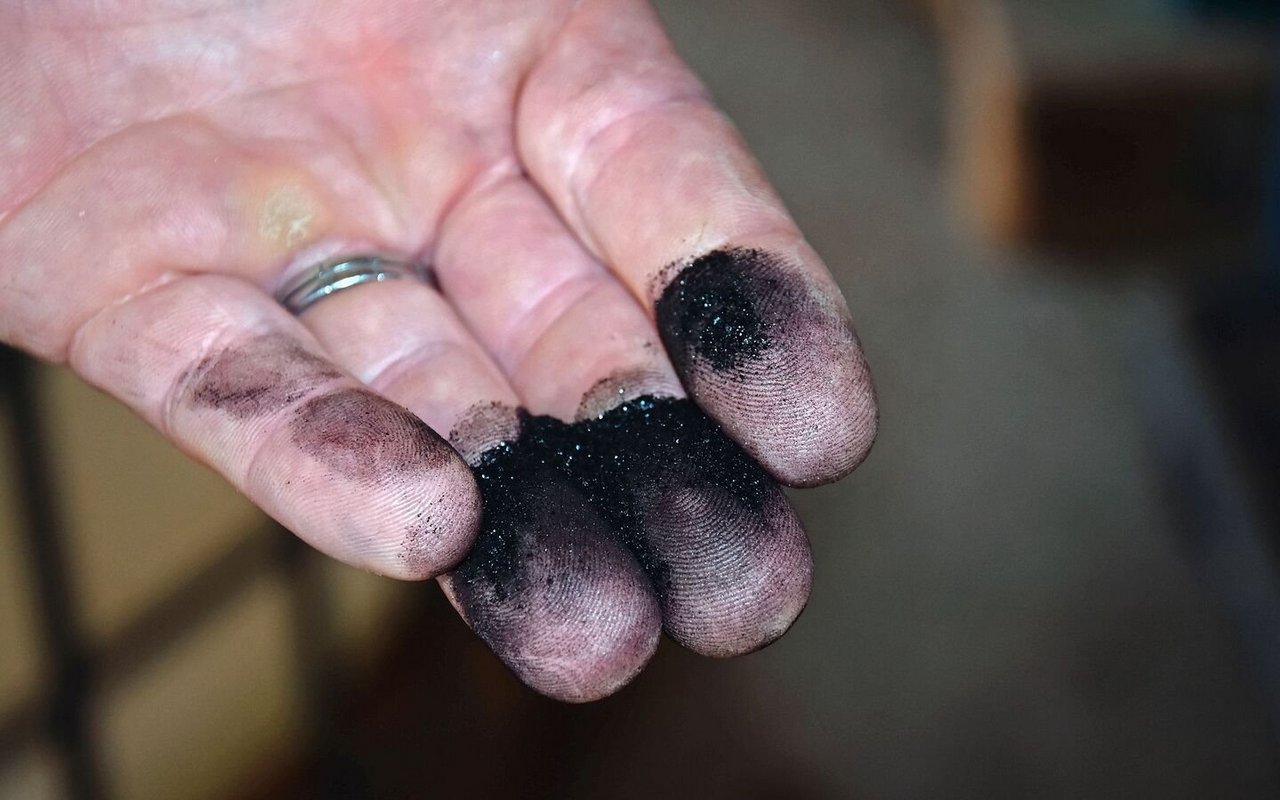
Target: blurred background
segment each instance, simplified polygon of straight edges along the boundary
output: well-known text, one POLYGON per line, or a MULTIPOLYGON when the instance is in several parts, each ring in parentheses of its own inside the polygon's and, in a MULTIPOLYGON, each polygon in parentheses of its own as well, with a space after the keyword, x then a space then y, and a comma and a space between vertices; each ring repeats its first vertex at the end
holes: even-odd
POLYGON ((788 798, 1052 797, 1253 798, 1280 796, 1280 136, 1276 128, 1276 3, 1178 0, 664 0, 657 4, 678 46, 741 127, 801 225, 844 287, 875 370, 883 415, 881 437, 868 463, 842 484, 793 494, 812 536, 818 573, 810 605, 789 635, 764 652, 726 663, 699 659, 666 642, 648 671, 618 696, 581 708, 548 702, 518 685, 452 613, 434 585, 396 585, 320 559, 273 526, 211 473, 185 460, 121 407, 59 370, 0 355, 0 798, 249 798, 466 796, 788 798))

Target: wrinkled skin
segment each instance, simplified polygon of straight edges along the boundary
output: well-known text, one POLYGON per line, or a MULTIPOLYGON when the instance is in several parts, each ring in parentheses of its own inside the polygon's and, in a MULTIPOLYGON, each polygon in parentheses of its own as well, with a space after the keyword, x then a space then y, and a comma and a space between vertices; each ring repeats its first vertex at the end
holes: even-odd
POLYGON ((766 520, 725 514, 720 496, 684 472, 641 512, 681 577, 677 592, 662 594, 597 513, 555 478, 534 470, 527 508, 563 519, 531 525, 520 568, 555 580, 514 606, 485 587, 451 579, 482 526, 480 496, 470 470, 498 442, 519 437, 514 407, 567 420, 599 414, 641 395, 692 399, 776 481, 809 486, 841 477, 862 461, 875 435, 876 413, 870 380, 838 289, 790 219, 737 135, 673 52, 648 6, 629 0, 483 2, 388 0, 343 3, 140 0, 92 4, 68 1, 5 5, 0 19, 0 339, 74 371, 128 405, 190 455, 210 465, 269 513, 323 552, 353 565, 406 580, 437 576, 473 626, 531 687, 569 701, 601 697, 630 680, 652 653, 661 627, 700 653, 733 656, 779 636, 802 609, 809 587, 809 554, 797 521, 775 489, 766 520), (669 292, 664 314, 680 322, 658 332, 654 308, 683 266, 712 251, 754 255, 728 285, 757 287, 728 318, 752 322, 753 352, 727 371, 678 340, 721 321, 715 306, 669 292), (393 281, 335 295, 295 319, 271 299, 281 286, 321 260, 365 252, 420 259, 434 268, 436 284, 393 281))

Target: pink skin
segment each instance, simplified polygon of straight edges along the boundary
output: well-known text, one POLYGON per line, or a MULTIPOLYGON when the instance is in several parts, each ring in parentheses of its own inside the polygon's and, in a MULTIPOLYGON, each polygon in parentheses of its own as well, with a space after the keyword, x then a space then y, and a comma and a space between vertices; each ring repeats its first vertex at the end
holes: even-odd
MULTIPOLYGON (((765 247, 786 260, 834 318, 846 318, 844 302, 729 124, 671 49, 649 7, 637 0, 513 0, 506 2, 390 0, 350 3, 141 0, 105 5, 58 1, 0 7, 0 340, 62 364, 130 406, 184 451, 210 465, 298 535, 335 558, 397 578, 420 579, 447 572, 467 550, 478 521, 477 493, 462 459, 382 403, 398 403, 444 435, 476 404, 496 402, 572 418, 597 383, 618 375, 640 375, 623 392, 683 392, 650 319, 666 266, 723 246, 765 247), (309 265, 334 254, 379 252, 432 261, 444 291, 391 283, 334 297, 296 320, 271 295, 309 265), (300 436, 298 418, 364 403, 358 435, 300 436), (370 440, 394 468, 374 483, 334 450, 370 440), (288 385, 262 390, 258 363, 288 385), (382 395, 352 401, 361 386, 382 395)), ((832 479, 862 459, 875 435, 874 398, 861 354, 852 343, 838 353, 779 352, 776 364, 794 378, 759 386, 714 386, 699 395, 710 413, 781 481, 802 485, 832 479), (800 403, 823 417, 800 429, 793 424, 800 403)), ((778 634, 798 612, 808 588, 807 547, 751 556, 758 590, 697 622, 707 653, 740 653, 778 634)), ((521 675, 533 686, 565 699, 589 699, 610 692, 641 668, 656 634, 647 598, 632 591, 625 603, 636 624, 611 629, 617 647, 539 672, 536 658, 521 675)), ((785 512, 777 529, 803 540, 785 512)))

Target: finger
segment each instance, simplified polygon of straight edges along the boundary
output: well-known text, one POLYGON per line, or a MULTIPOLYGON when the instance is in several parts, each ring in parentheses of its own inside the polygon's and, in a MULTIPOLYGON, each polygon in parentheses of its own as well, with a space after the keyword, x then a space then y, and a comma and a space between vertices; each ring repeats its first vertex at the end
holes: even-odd
POLYGON ((516 458, 503 442, 516 438, 518 397, 439 294, 419 282, 397 281, 340 293, 318 304, 302 318, 340 362, 377 391, 403 404, 440 430, 445 431, 473 465, 484 503, 484 518, 473 551, 442 584, 466 620, 507 665, 534 689, 566 701, 585 701, 609 694, 633 678, 654 653, 660 628, 659 612, 643 572, 573 485, 541 464, 516 458))
POLYGON ((675 55, 650 8, 637 0, 599 0, 584 4, 526 80, 517 121, 517 143, 524 164, 576 235, 613 269, 655 317, 671 360, 692 397, 780 480, 797 486, 824 483, 848 474, 865 456, 875 436, 877 421, 871 380, 841 294, 820 260, 803 239, 730 123, 711 105, 703 89, 675 55))
POLYGON ((479 522, 479 497, 464 462, 448 444, 415 416, 367 389, 331 362, 308 332, 272 300, 241 281, 226 276, 176 277, 96 314, 81 329, 70 347, 70 364, 82 377, 125 402, 185 451, 216 469, 261 508, 319 550, 350 564, 397 578, 422 580, 454 566, 467 551, 479 522))
POLYGON ((550 416, 525 419, 513 447, 531 461, 554 463, 574 484, 586 487, 591 502, 647 570, 661 604, 665 630, 674 639, 700 653, 727 657, 756 649, 780 636, 803 609, 810 586, 811 562, 808 544, 798 519, 775 483, 684 396, 651 322, 631 295, 574 240, 536 190, 522 179, 510 179, 469 196, 454 209, 441 232, 437 263, 441 284, 477 336, 497 358, 532 411, 550 416))

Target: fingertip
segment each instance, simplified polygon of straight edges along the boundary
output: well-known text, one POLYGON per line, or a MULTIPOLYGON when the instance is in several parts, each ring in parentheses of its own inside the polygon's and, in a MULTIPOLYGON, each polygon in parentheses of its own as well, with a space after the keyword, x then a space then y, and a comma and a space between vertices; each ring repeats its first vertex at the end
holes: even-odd
POLYGON ((641 396, 572 426, 571 436, 558 451, 572 454, 563 467, 577 485, 584 486, 593 505, 611 524, 647 572, 658 597, 666 634, 701 655, 726 657, 756 650, 783 634, 803 608, 808 596, 812 569, 810 550, 800 521, 774 481, 688 399, 641 396))
POLYGON ((839 291, 790 259, 760 248, 722 248, 666 268, 658 280, 665 282, 654 304, 657 326, 668 353, 690 396, 780 482, 795 486, 812 486, 838 480, 864 461, 876 436, 878 414, 869 370, 839 291))
POLYGON ((530 688, 553 699, 576 703, 589 702, 613 694, 639 674, 656 650, 662 629, 660 609, 645 576, 626 554, 591 541, 559 542, 544 532, 540 537, 544 558, 533 557, 519 565, 519 575, 505 585, 490 581, 469 558, 447 578, 450 593, 464 618, 495 654, 530 688))
POLYGON ((646 587, 615 598, 613 618, 608 625, 594 624, 589 636, 584 636, 582 621, 564 617, 559 624, 543 625, 535 637, 527 641, 524 652, 510 662, 521 679, 533 689, 553 699, 571 703, 593 702, 612 695, 631 682, 645 667, 656 651, 662 628, 658 609, 646 587))
MULTIPOLYGON (((835 380, 852 385, 850 390, 776 392, 766 396, 782 407, 799 406, 803 412, 771 417, 755 409, 756 418, 763 420, 757 429, 741 434, 744 448, 780 483, 797 488, 810 488, 835 482, 854 472, 869 456, 878 434, 879 418, 875 395, 864 363, 856 365, 852 376, 835 376, 835 380)), ((745 406, 746 414, 751 415, 754 407, 745 406)))
POLYGON ((262 447, 263 457, 255 461, 246 481, 263 499, 263 507, 318 549, 338 559, 388 577, 419 581, 444 573, 461 561, 471 546, 478 528, 481 510, 480 496, 466 464, 449 444, 421 420, 397 404, 365 388, 339 385, 307 398, 289 412, 286 422, 262 447))
MULTIPOLYGON (((568 702, 588 702, 614 693, 638 674, 656 650, 661 630, 660 609, 646 574, 574 485, 544 461, 545 451, 524 435, 494 445, 470 459, 485 510, 480 532, 471 552, 444 582, 462 615, 498 657, 530 687, 547 696, 568 702)), ((487 409, 468 418, 462 428, 508 428, 508 413, 487 409)), ((480 441, 492 438, 482 431, 458 430, 451 435, 459 441, 480 441)))
MULTIPOLYGON (((409 501, 410 518, 402 527, 398 545, 384 553, 378 561, 391 567, 380 571, 383 575, 401 580, 418 581, 437 577, 455 568, 471 550, 479 529, 482 511, 481 497, 469 469, 461 457, 455 453, 453 457, 435 467, 430 480, 423 483, 419 497, 409 501)), ((390 535, 387 540, 395 542, 397 537, 390 535)))
POLYGON ((771 485, 760 510, 752 510, 705 482, 674 489, 656 501, 646 519, 647 536, 665 557, 669 579, 662 599, 666 634, 689 650, 708 657, 728 658, 760 650, 784 635, 805 608, 812 584, 812 555, 800 520, 780 490, 771 485))
POLYGON ((660 613, 651 593, 646 589, 613 596, 609 615, 603 618, 594 616, 599 609, 592 609, 588 615, 567 615, 555 623, 541 616, 515 624, 502 624, 500 631, 494 628, 495 610, 487 600, 481 600, 459 589, 456 576, 450 575, 442 579, 446 592, 469 626, 476 630, 489 648, 526 686, 551 699, 576 704, 592 702, 612 695, 630 683, 645 667, 656 651, 662 632, 660 613))

